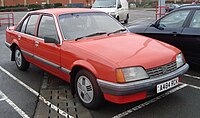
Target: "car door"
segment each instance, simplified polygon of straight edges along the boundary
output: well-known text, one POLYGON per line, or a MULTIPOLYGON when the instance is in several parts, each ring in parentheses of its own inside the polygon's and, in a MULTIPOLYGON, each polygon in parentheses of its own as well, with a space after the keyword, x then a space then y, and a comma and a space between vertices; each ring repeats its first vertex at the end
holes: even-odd
POLYGON ((40 22, 39 20, 37 31, 37 35, 36 33, 37 38, 35 40, 34 53, 34 57, 37 61, 38 59, 37 65, 43 68, 56 75, 59 75, 60 71, 59 72, 60 66, 60 44, 52 43, 45 43, 44 39, 46 38, 50 39, 54 39, 58 40, 59 43, 60 41, 60 40, 58 36, 54 17, 51 15, 41 15, 40 22))
POLYGON ((145 32, 145 35, 162 41, 168 43, 172 45, 177 46, 177 40, 175 39, 179 39, 184 26, 190 13, 190 10, 179 10, 181 11, 176 11, 169 14, 159 20, 154 24, 148 27, 145 32))
POLYGON ((199 49, 200 43, 200 10, 196 10, 192 18, 191 17, 191 21, 186 28, 183 29, 182 36, 183 34, 181 41, 180 39, 181 43, 181 49, 185 55, 189 60, 197 63, 200 62, 200 47, 199 49))
POLYGON ((35 39, 34 34, 36 25, 39 15, 37 14, 31 14, 27 16, 23 21, 17 28, 18 34, 17 38, 19 43, 19 46, 21 50, 23 53, 24 54, 28 55, 28 58, 25 59, 30 60, 32 59, 33 55, 34 45, 34 37, 35 39), (31 58, 29 58, 30 56, 31 58))

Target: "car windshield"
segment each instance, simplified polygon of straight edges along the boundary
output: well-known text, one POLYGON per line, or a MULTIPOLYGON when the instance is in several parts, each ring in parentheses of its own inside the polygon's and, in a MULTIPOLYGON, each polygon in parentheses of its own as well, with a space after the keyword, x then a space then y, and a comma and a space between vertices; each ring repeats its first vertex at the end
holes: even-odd
POLYGON ((92 6, 92 8, 115 8, 116 6, 116 0, 96 0, 92 6))
POLYGON ((121 30, 125 29, 122 25, 114 20, 115 19, 105 13, 101 12, 96 12, 94 13, 76 13, 64 14, 59 16, 59 20, 61 27, 61 29, 65 39, 68 40, 78 39, 97 35, 101 35, 115 32, 119 30, 119 31, 123 31, 121 30))

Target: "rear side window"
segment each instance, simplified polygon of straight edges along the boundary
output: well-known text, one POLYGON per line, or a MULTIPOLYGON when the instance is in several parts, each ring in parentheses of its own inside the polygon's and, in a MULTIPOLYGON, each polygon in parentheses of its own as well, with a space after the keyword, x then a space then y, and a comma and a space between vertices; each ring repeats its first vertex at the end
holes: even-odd
POLYGON ((39 26, 38 33, 38 37, 45 39, 43 38, 46 37, 54 39, 59 40, 58 37, 56 28, 54 20, 55 19, 51 16, 42 16, 39 26))
POLYGON ((194 15, 190 25, 190 28, 200 28, 200 10, 197 10, 194 15))
POLYGON ((27 25, 25 33, 32 35, 34 35, 34 33, 36 25, 39 15, 31 15, 27 25))

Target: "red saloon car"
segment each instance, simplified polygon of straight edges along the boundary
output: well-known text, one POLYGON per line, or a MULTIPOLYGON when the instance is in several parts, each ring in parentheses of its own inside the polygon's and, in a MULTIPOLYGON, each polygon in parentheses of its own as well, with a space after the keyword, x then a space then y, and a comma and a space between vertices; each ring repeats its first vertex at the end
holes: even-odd
POLYGON ((6 30, 6 46, 10 48, 12 52, 10 60, 15 61, 17 68, 23 71, 28 69, 30 63, 39 67, 70 83, 73 94, 76 93, 81 103, 88 108, 96 108, 103 104, 104 100, 106 100, 120 104, 141 100, 169 89, 177 85, 180 79, 180 76, 188 70, 189 66, 185 61, 184 57, 179 49, 165 43, 146 37, 131 33, 115 19, 105 13, 89 9, 69 8, 61 8, 57 9, 52 9, 40 10, 27 13, 21 21, 16 26, 8 27, 6 30))

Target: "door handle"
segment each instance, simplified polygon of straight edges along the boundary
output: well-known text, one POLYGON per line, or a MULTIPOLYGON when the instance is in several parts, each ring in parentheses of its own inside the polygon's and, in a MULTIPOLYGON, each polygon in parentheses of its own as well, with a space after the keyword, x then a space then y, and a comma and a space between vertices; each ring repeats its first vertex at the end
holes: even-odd
POLYGON ((35 41, 35 46, 38 47, 39 46, 39 42, 37 41, 35 41))
POLYGON ((21 38, 20 34, 19 36, 18 34, 18 40, 22 39, 21 38))
POLYGON ((172 32, 172 34, 174 37, 177 36, 177 32, 172 32))

